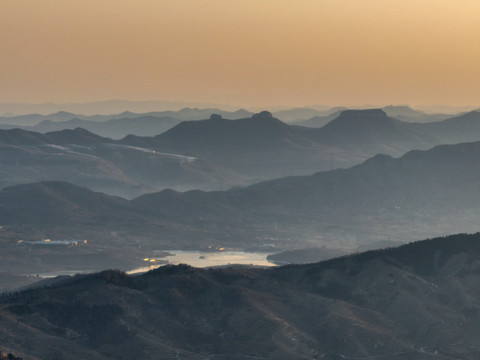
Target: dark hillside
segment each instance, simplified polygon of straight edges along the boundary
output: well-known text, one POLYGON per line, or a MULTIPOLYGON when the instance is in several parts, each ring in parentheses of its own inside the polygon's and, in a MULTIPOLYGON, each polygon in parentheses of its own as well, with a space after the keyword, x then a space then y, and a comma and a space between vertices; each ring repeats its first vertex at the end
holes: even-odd
POLYGON ((140 276, 131 277, 117 271, 110 271, 58 281, 50 286, 3 296, 0 300, 1 335, 5 346, 21 356, 27 355, 42 358, 83 359, 129 359, 133 358, 198 359, 221 357, 231 359, 347 359, 380 358, 403 360, 432 358, 444 360, 462 359, 475 360, 480 354, 480 306, 477 300, 480 295, 478 285, 480 269, 480 234, 458 235, 410 244, 397 248, 369 252, 314 264, 281 267, 267 270, 241 267, 198 269, 183 265, 163 267, 140 276))
POLYGON ((121 198, 109 196, 91 191, 85 188, 78 187, 65 182, 45 182, 4 188, 0 193, 0 217, 3 223, 15 225, 24 224, 50 225, 59 224, 70 225, 88 221, 96 222, 101 219, 105 221, 113 219, 121 212, 126 216, 134 214, 128 214, 129 205, 127 201, 121 198))
POLYGON ((214 244, 224 247, 243 248, 274 242, 280 247, 291 248, 293 244, 307 246, 354 247, 382 240, 403 241, 463 231, 473 232, 478 230, 480 195, 478 190, 480 182, 480 142, 436 147, 428 151, 413 151, 397 159, 381 154, 355 167, 319 173, 309 176, 288 177, 256 184, 244 188, 210 192, 197 191, 179 192, 170 190, 144 195, 133 200, 120 202, 93 192, 88 197, 65 201, 64 197, 52 197, 36 202, 33 192, 39 191, 37 184, 7 189, 1 192, 3 223, 11 231, 33 224, 35 218, 47 218, 44 224, 66 232, 75 225, 75 232, 91 234, 87 219, 102 219, 94 223, 105 231, 118 227, 129 230, 122 237, 136 236, 140 232, 149 239, 170 244, 188 244, 188 248, 202 248, 214 244), (15 199, 10 195, 14 190, 20 200, 15 199), (48 210, 41 207, 48 202, 48 210))

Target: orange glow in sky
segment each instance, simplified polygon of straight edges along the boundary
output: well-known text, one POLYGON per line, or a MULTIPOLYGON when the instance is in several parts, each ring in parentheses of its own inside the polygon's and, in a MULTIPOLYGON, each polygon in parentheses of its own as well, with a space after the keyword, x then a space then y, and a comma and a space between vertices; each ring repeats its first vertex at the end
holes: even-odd
POLYGON ((114 99, 141 100, 177 100, 233 104, 241 106, 323 104, 327 105, 402 104, 425 104, 478 105, 480 97, 480 0, 425 0, 411 1, 389 0, 210 0, 1 0, 0 8, 0 102, 77 102, 114 99))

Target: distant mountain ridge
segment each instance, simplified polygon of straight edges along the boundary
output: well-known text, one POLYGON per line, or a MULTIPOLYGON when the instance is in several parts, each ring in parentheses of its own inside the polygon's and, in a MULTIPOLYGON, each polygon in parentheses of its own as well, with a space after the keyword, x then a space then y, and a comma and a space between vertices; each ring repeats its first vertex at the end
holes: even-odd
POLYGON ((35 113, 44 114, 49 114, 61 111, 65 111, 73 113, 89 115, 94 114, 110 114, 131 111, 138 113, 143 113, 155 111, 171 111, 176 109, 191 108, 217 108, 224 109, 228 111, 235 111, 238 107, 222 104, 202 103, 198 103, 178 101, 139 101, 117 100, 108 100, 106 101, 101 101, 78 103, 49 103, 37 104, 15 103, 4 103, 0 104, 0 113, 27 114, 35 113))
MULTIPOLYGON (((41 125, 41 122, 48 121, 47 125, 51 126, 55 125, 60 127, 64 123, 75 119, 80 120, 85 120, 84 124, 91 124, 91 122, 102 122, 111 121, 111 123, 116 123, 112 120, 130 119, 129 122, 134 122, 134 119, 147 117, 158 118, 160 122, 162 118, 175 119, 179 121, 190 120, 198 120, 207 118, 213 113, 218 114, 226 118, 232 119, 244 117, 252 115, 251 112, 241 109, 234 111, 227 111, 216 108, 183 108, 176 111, 156 111, 152 112, 136 113, 129 111, 107 115, 83 115, 62 111, 48 115, 34 114, 4 117, 0 117, 0 128, 11 128, 15 126, 31 126, 29 130, 33 130, 42 132, 46 132, 44 125, 41 125), (50 124, 53 122, 58 124, 50 124)), ((53 130, 61 130, 59 127, 53 130)))
MULTIPOLYGON (((346 110, 324 127, 317 129, 288 125, 275 118, 270 112, 265 111, 246 118, 233 120, 225 119, 219 114, 212 114, 208 120, 185 121, 158 135, 141 137, 132 135, 116 140, 96 135, 82 129, 64 130, 42 134, 20 130, 0 130, 0 142, 6 151, 3 155, 16 166, 7 170, 13 175, 3 186, 29 181, 54 180, 71 181, 83 186, 92 186, 96 190, 104 191, 109 188, 105 181, 113 175, 115 188, 124 183, 123 190, 109 193, 120 195, 128 193, 127 197, 172 186, 179 190, 198 188, 209 190, 220 189, 276 178, 295 175, 308 175, 318 171, 344 168, 357 164, 378 153, 399 156, 412 149, 425 150, 442 142, 446 143, 457 140, 475 140, 480 135, 479 114, 474 112, 455 119, 437 123, 425 124, 406 123, 389 117, 380 109, 364 110, 346 110), (46 169, 60 169, 54 163, 61 156, 76 161, 79 170, 70 167, 76 174, 66 176, 46 169), (103 185, 99 186, 98 179, 91 181, 95 169, 99 169, 103 185), (54 146, 64 146, 64 152, 54 146), (102 164, 95 164, 95 156, 102 164), (22 160, 14 162, 15 156, 22 160), (38 161, 34 160, 36 156, 41 156, 38 161)), ((152 118, 137 118, 148 122, 157 122, 152 118)), ((120 126, 123 120, 116 120, 120 126)))
POLYGON ((272 113, 265 111, 254 115, 250 118, 231 120, 214 117, 208 120, 184 122, 161 134, 152 138, 131 136, 122 139, 121 143, 144 147, 198 157, 246 175, 263 179, 292 175, 308 174, 320 170, 350 166, 380 152, 398 156, 412 149, 426 149, 436 144, 436 139, 403 127, 399 121, 389 118, 380 110, 362 110, 348 112, 333 121, 329 126, 319 129, 312 129, 288 125, 273 117, 272 113), (355 116, 358 120, 337 129, 335 124, 342 122, 343 117, 355 116), (367 130, 359 133, 356 124, 367 130), (377 120, 373 122, 369 117, 375 113, 377 120))
MULTIPOLYGON (((409 106, 398 106, 388 105, 380 109, 390 117, 408 123, 428 123, 441 121, 456 116, 451 114, 444 114, 436 113, 432 114, 410 108, 409 106)), ((296 125, 319 128, 324 126, 332 120, 341 115, 344 110, 360 111, 363 109, 356 109, 339 108, 334 111, 324 112, 319 112, 315 115, 309 118, 307 117, 295 122, 296 125)))

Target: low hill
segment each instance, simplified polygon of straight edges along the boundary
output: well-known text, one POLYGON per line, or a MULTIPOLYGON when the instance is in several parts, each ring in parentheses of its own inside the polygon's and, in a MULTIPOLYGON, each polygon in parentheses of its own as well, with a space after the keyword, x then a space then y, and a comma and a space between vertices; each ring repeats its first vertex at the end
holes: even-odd
POLYGON ((184 265, 163 267, 140 276, 128 276, 116 270, 59 280, 49 286, 6 295, 0 298, 0 310, 2 347, 19 356, 37 359, 55 358, 70 359, 149 358, 198 360, 207 358, 250 359, 345 359, 384 358, 402 360, 433 358, 443 360, 476 359, 480 353, 478 287, 480 268, 480 235, 458 235, 419 242, 392 249, 373 251, 314 264, 265 269, 231 267, 225 268, 196 269, 184 265))
POLYGON ((26 223, 40 225, 49 225, 64 224, 70 226, 81 222, 93 224, 97 222, 113 220, 120 213, 125 213, 125 218, 133 216, 133 211, 128 212, 129 205, 127 200, 92 191, 64 182, 43 182, 31 184, 14 186, 3 189, 0 193, 0 217, 4 224, 19 224, 26 223))
POLYGON ((157 152, 151 149, 118 144, 114 140, 98 136, 80 128, 72 130, 64 130, 42 134, 19 129, 0 130, 0 170, 0 187, 39 181, 68 181, 81 186, 86 186, 95 190, 131 198, 147 192, 153 192, 168 188, 180 190, 198 189, 210 190, 248 184, 249 179, 230 170, 197 158, 170 153, 157 152))

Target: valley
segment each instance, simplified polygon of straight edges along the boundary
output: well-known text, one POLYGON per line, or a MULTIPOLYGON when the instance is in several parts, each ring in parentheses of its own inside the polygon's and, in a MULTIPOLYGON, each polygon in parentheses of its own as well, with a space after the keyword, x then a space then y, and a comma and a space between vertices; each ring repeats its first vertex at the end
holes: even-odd
MULTIPOLYGON (((438 122, 408 123, 388 117, 383 110, 345 110, 320 129, 285 124, 266 111, 233 121, 214 114, 208 119, 181 122, 156 136, 127 136, 121 139, 106 138, 80 128, 42 133, 19 129, 0 130, 1 181, 0 200, 0 291, 4 292, 1 316, 9 325, 5 350, 34 360, 50 357, 78 359, 88 353, 90 358, 148 356, 194 359, 209 357, 244 358, 350 358, 381 357, 407 359, 431 356, 446 360, 476 354, 475 346, 442 345, 445 341, 474 344, 475 337, 457 338, 455 331, 463 333, 475 325, 465 325, 464 312, 457 313, 446 294, 461 281, 467 298, 474 297, 470 276, 459 278, 458 265, 474 274, 477 235, 459 235, 416 243, 420 239, 459 233, 478 233, 480 220, 479 175, 480 142, 454 142, 476 139, 476 111, 438 122), (128 311, 109 302, 94 305, 94 292, 105 280, 114 302, 131 303, 128 311), (41 342, 58 344, 55 354, 32 340, 24 347, 17 339, 32 331, 41 342), (67 288, 78 281, 83 285, 66 291, 85 298, 67 305, 60 300, 67 288), (435 316, 456 324, 454 332, 437 333, 435 316), (422 250, 422 246, 435 248, 434 270, 422 270, 420 264, 432 254, 422 250), (174 332, 151 332, 148 316, 165 323, 174 332), (147 289, 135 284, 147 282, 158 274, 168 283, 147 289), (395 314, 405 312, 403 302, 416 309, 416 320, 401 319, 395 314), (183 322, 158 309, 173 303, 183 304, 175 313, 183 322), (51 290, 59 292, 40 301, 37 309, 31 294, 43 294, 51 290), (251 337, 253 326, 261 326, 270 337, 251 337), (132 303, 131 293, 144 292, 147 303, 132 303), (162 305, 147 292, 167 291, 162 305), (429 286, 446 288, 425 296, 418 292, 429 286), (318 313, 322 326, 307 320, 307 313, 318 313), (102 327, 88 319, 93 314, 105 317, 102 327), (48 313, 46 309, 67 314, 72 322, 48 313), (319 283, 306 285, 318 267, 319 283), (41 326, 28 319, 29 313, 41 318, 41 326), (401 284, 395 295, 383 289, 401 284), (422 329, 415 336, 407 335, 414 328, 422 329), (183 334, 195 340, 188 347, 183 334), (246 353, 243 338, 252 344, 246 353), (131 345, 120 347, 117 338, 131 345), (332 335, 319 337, 320 329, 332 335), (82 311, 86 319, 74 318, 82 311), (459 125, 452 132, 450 121, 459 125), (426 310, 426 302, 436 310, 426 310), (423 260, 412 264, 417 255, 423 260)), ((463 309, 474 305, 464 299, 463 309)))
POLYGON ((0 9, 0 360, 480 360, 480 52, 478 48, 480 2, 468 0, 364 1, 261 1, 3 0, 0 9))

